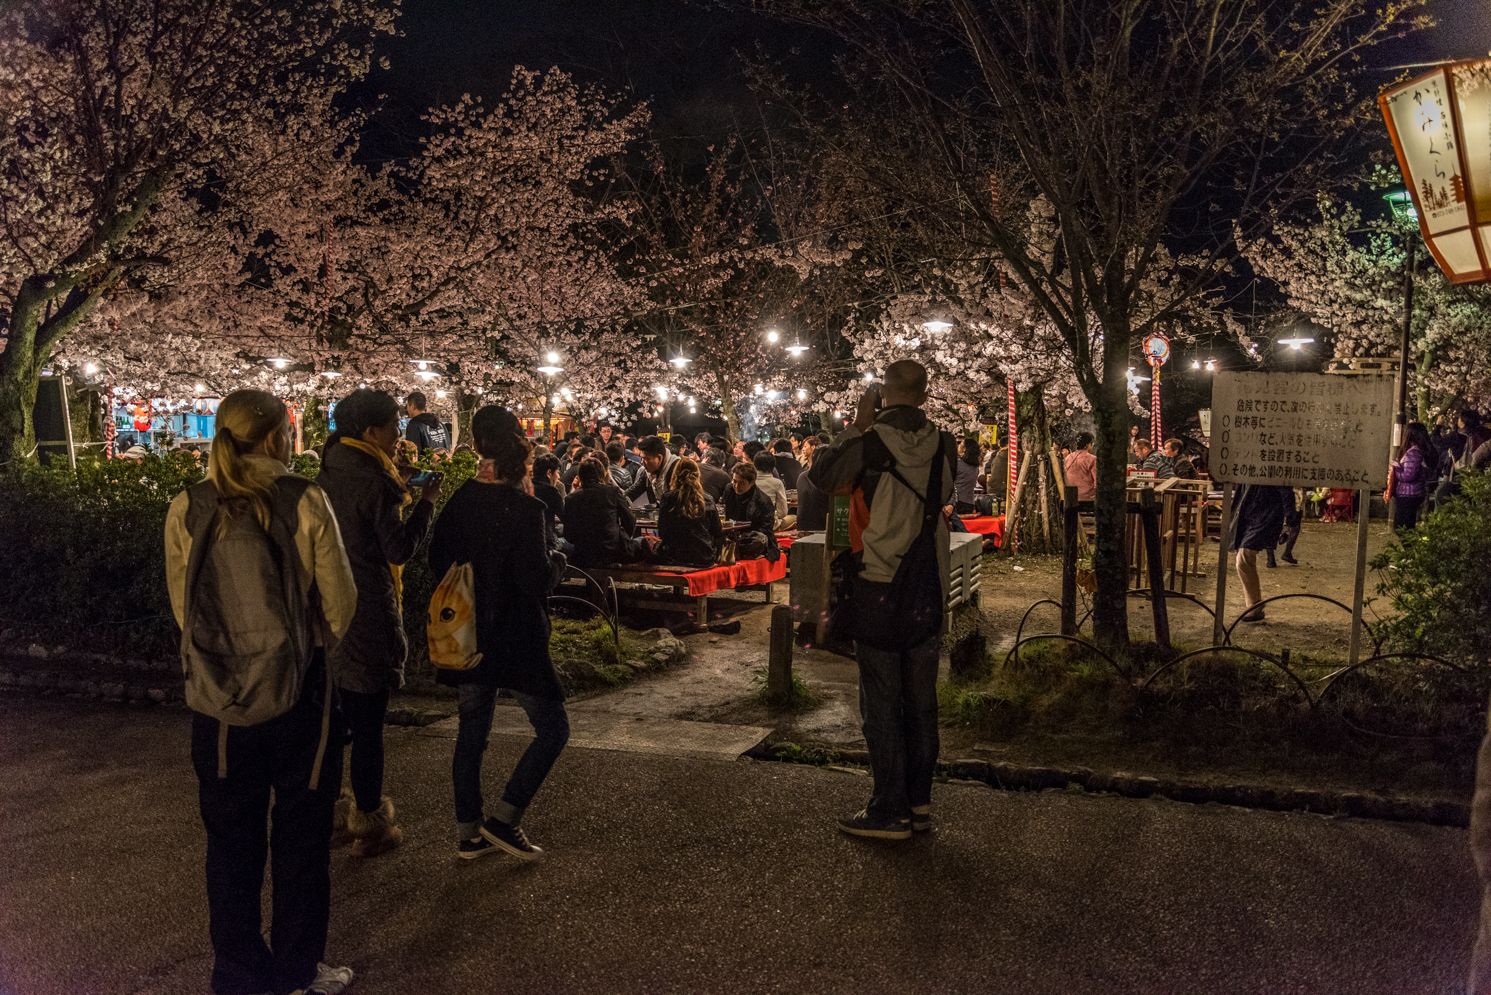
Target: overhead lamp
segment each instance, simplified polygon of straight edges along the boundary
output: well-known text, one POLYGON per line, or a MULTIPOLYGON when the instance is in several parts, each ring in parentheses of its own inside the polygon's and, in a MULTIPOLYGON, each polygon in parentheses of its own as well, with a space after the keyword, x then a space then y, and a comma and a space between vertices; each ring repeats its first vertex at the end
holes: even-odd
POLYGON ((563 367, 551 364, 537 367, 538 372, 542 373, 548 376, 553 376, 563 372, 563 367))
POLYGON ((797 398, 800 400, 805 399, 807 395, 806 391, 800 388, 797 392, 797 398))
POLYGON ((798 357, 810 348, 809 346, 803 345, 800 342, 793 345, 785 347, 785 351, 792 353, 794 357, 798 357))
POLYGON ((545 357, 548 363, 553 364, 557 364, 560 360, 558 353, 550 350, 545 357))
POLYGON ((670 361, 676 368, 682 370, 688 363, 692 362, 691 358, 680 355, 672 358, 670 361))
POLYGON ((281 357, 272 357, 264 360, 278 370, 283 370, 289 365, 289 360, 281 357))
POLYGON ((197 383, 194 388, 195 392, 200 394, 205 391, 205 387, 202 383, 197 383))
POLYGON ((558 393, 567 399, 571 397, 571 391, 566 387, 562 387, 558 393))
POLYGON ((416 366, 418 370, 422 371, 426 370, 430 367, 437 364, 437 361, 424 359, 411 359, 411 362, 416 366))
POLYGON ((1215 359, 1209 358, 1208 359, 1205 364, 1206 371, 1211 372, 1215 372, 1217 368, 1215 359))
POLYGON ((768 343, 776 343, 779 339, 779 332, 774 328, 768 330, 766 336, 768 343))
POLYGON ((97 372, 97 366, 93 363, 88 363, 85 367, 85 374, 91 375, 97 372))
POLYGON ((436 372, 425 370, 417 371, 415 375, 427 382, 438 377, 440 375, 436 372))
POLYGON ((327 370, 322 372, 321 376, 331 379, 341 377, 343 374, 335 370, 327 370))
POLYGON ((445 399, 447 395, 446 391, 441 390, 436 392, 437 399, 445 399))
POLYGON ((763 393, 764 389, 763 384, 758 383, 754 385, 754 394, 759 396, 763 393))
POLYGON ((945 332, 949 330, 953 327, 952 323, 946 321, 939 318, 934 318, 923 322, 921 327, 930 332, 937 333, 945 332))
POLYGON ((1301 350, 1303 345, 1314 343, 1315 339, 1312 337, 1292 337, 1277 340, 1280 344, 1289 346, 1295 350, 1301 350))
POLYGON ((865 372, 863 379, 865 383, 873 383, 873 374, 869 372, 865 372))
POLYGON ((659 385, 654 388, 661 398, 666 399, 670 390, 666 386, 659 385))
POLYGON ((1197 370, 1201 369, 1201 363, 1199 359, 1193 359, 1191 366, 1192 370, 1197 370))

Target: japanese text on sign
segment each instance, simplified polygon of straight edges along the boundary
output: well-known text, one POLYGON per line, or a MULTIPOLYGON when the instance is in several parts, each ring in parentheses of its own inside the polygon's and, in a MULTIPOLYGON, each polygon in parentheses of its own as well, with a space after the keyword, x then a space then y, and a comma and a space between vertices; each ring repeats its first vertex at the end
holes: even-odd
POLYGON ((1379 488, 1386 484, 1395 385, 1390 377, 1350 377, 1308 373, 1219 373, 1214 382, 1210 474, 1213 481, 1310 487, 1379 488))

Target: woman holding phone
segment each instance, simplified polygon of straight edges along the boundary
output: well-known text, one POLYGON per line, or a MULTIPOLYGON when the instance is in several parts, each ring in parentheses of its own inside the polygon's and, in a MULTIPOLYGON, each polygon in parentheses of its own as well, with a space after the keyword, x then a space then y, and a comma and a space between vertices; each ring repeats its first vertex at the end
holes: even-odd
POLYGON ((384 767, 383 726, 390 691, 403 686, 407 643, 402 620, 402 570, 428 534, 443 481, 438 473, 426 479, 416 500, 404 482, 412 468, 395 463, 400 441, 398 402, 384 392, 360 388, 335 405, 336 432, 328 439, 317 483, 327 495, 336 517, 357 589, 357 606, 348 631, 329 659, 351 736, 350 790, 339 799, 335 819, 339 838, 351 837, 356 855, 373 856, 397 846, 403 840, 391 800, 382 791, 384 767), (404 511, 411 504, 416 505, 405 520, 404 511))

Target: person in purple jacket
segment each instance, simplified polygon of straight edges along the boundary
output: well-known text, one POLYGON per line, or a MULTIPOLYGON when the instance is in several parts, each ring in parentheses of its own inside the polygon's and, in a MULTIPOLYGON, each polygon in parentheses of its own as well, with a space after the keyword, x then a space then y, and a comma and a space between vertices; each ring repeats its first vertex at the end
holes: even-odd
POLYGON ((1421 507, 1430 488, 1437 481, 1435 451, 1426 427, 1420 422, 1411 422, 1406 427, 1405 447, 1401 457, 1392 463, 1393 476, 1392 497, 1396 499, 1393 526, 1395 530, 1414 527, 1421 507))

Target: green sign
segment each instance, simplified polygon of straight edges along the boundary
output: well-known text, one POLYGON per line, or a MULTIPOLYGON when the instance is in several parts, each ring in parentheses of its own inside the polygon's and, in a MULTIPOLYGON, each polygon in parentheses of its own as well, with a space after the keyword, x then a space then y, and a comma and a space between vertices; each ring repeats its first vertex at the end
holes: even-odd
POLYGON ((835 547, 848 547, 850 543, 850 531, 849 527, 851 503, 851 496, 834 496, 832 500, 832 508, 830 538, 831 545, 835 547))

